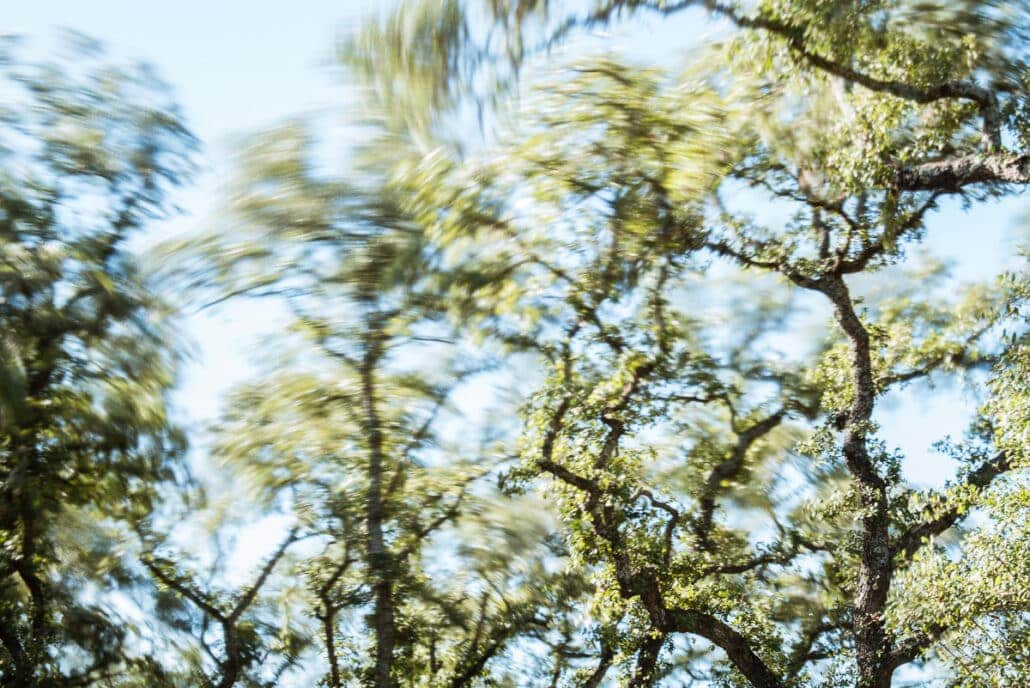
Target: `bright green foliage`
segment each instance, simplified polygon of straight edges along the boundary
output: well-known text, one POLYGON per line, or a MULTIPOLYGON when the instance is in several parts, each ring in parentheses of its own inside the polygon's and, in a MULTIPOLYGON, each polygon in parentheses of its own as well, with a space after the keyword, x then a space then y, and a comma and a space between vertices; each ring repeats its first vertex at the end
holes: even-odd
MULTIPOLYGON (((171 438, 159 402, 166 368, 145 324, 96 299, 135 283, 129 264, 91 253, 73 231, 24 248, 37 265, 8 279, 66 274, 69 286, 40 291, 43 305, 5 296, 21 324, 3 339, 3 427, 15 452, 59 447, 61 460, 26 502, 12 462, 8 504, 28 504, 36 524, 81 513, 107 524, 129 510, 145 547, 141 562, 160 585, 154 616, 166 624, 166 684, 434 686, 677 685, 888 688, 912 677, 938 685, 1007 687, 1028 683, 1027 380, 1027 270, 962 285, 932 258, 934 213, 1012 194, 1029 183, 1026 3, 774 0, 754 2, 608 0, 569 7, 540 1, 411 3, 356 35, 343 52, 374 104, 348 171, 327 171, 316 125, 302 120, 262 134, 245 151, 224 219, 216 231, 178 248, 182 269, 170 276, 205 300, 273 298, 292 313, 261 379, 237 390, 216 429, 213 454, 261 508, 293 525, 247 586, 228 590, 218 560, 208 575, 146 516, 171 438), (719 39, 694 50, 677 74, 608 56, 578 60, 533 83, 504 132, 471 156, 452 144, 454 126, 502 101, 536 53, 591 28, 619 29, 623 18, 694 10, 725 20, 719 39), (940 427, 941 480, 932 489, 912 482, 911 458, 885 440, 898 421, 889 402, 916 396, 944 404, 934 391, 958 384, 978 403, 967 427, 940 427), (58 339, 61 371, 76 371, 76 385, 31 392, 54 310, 67 315, 85 284, 91 310, 117 325, 58 339), (461 414, 460 396, 488 398, 491 383, 532 389, 517 412, 461 414), (89 470, 66 461, 84 449, 59 433, 87 424, 89 470), (77 252, 71 274, 50 255, 62 245, 77 252), (68 479, 90 487, 50 507, 68 479), (117 385, 110 377, 133 360, 146 368, 117 385), (100 368, 82 355, 114 357, 100 368)), ((158 169, 153 150, 123 143, 108 158, 92 130, 68 141, 63 124, 27 138, 49 142, 34 158, 47 172, 11 202, 27 227, 70 227, 62 214, 46 215, 47 185, 79 168, 124 192, 118 165, 130 164, 140 182, 158 169)), ((33 623, 33 565, 74 539, 65 528, 11 559, 5 629, 33 623)), ((48 584, 81 602, 63 576, 100 566, 70 557, 48 584)), ((11 542, 26 543, 25 509, 11 512, 11 542)), ((43 614, 42 639, 73 604, 43 614)), ((124 307, 139 315, 150 303, 141 292, 124 307)), ((50 635, 32 649, 64 646, 50 635)), ((64 100, 40 90, 49 108, 64 100)))
MULTIPOLYGON (((391 25, 370 28, 358 42, 371 86, 387 104, 414 92, 404 119, 421 136, 442 131, 488 70, 519 67, 538 43, 560 43, 580 28, 617 27, 619 18, 641 12, 673 13, 696 6, 729 21, 723 40, 695 52, 685 73, 676 76, 600 58, 577 61, 524 100, 518 128, 504 133, 504 143, 464 162, 444 163, 438 154, 397 173, 414 177, 416 213, 464 276, 481 275, 452 293, 454 312, 485 335, 542 355, 548 375, 528 405, 513 486, 539 482, 556 500, 574 565, 596 585, 591 615, 616 632, 616 655, 596 651, 596 666, 639 686, 694 677, 737 685, 890 685, 899 668, 928 661, 927 670, 964 685, 1017 685, 1025 681, 1025 452, 1025 285, 1017 279, 958 288, 941 268, 902 269, 908 251, 928 234, 927 221, 949 195, 972 204, 1028 184, 1025 2, 757 2, 600 2, 583 14, 547 3, 447 5, 446 22, 431 12, 432 4, 402 5, 391 25), (907 458, 877 436, 891 416, 879 401, 902 387, 959 378, 986 397, 965 443, 950 450, 962 466, 953 483, 940 490, 919 490, 905 479, 907 458), (878 272, 890 288, 874 292, 862 275, 878 272), (726 278, 744 285, 750 299, 733 296, 726 278), (968 579, 968 600, 947 596, 968 579), (974 510, 979 515, 968 532, 959 523, 974 510)), ((964 428, 941 428, 942 439, 964 428)))
POLYGON ((12 39, 2 45, 3 110, 0 131, 0 415, 0 676, 7 687, 92 685, 114 672, 127 677, 154 666, 132 627, 113 607, 113 593, 145 584, 128 556, 126 524, 151 511, 161 483, 170 478, 183 440, 167 420, 165 394, 172 382, 176 351, 164 321, 168 310, 146 287, 126 243, 151 219, 166 212, 165 193, 186 173, 193 141, 147 70, 112 67, 84 40, 64 65, 35 65, 19 62, 12 39))

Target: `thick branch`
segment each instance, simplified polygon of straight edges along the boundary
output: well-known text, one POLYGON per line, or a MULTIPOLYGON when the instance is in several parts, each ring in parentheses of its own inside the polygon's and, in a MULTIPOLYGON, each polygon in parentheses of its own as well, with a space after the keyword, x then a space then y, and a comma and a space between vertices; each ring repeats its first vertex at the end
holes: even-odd
POLYGON ((891 653, 889 659, 889 666, 892 671, 903 665, 915 660, 948 629, 944 626, 939 624, 932 624, 925 632, 907 639, 897 644, 895 648, 891 653))
POLYGON ((820 289, 832 302, 837 320, 850 342, 851 355, 853 398, 844 426, 843 451, 847 468, 857 483, 862 511, 862 546, 858 580, 854 600, 854 624, 858 677, 857 688, 889 688, 891 672, 886 663, 888 649, 883 614, 893 572, 889 538, 888 500, 885 481, 878 473, 868 451, 866 436, 873 411, 876 389, 871 360, 870 337, 856 312, 847 286, 839 274, 822 281, 820 289))
POLYGON ((734 665, 750 682, 756 688, 779 688, 783 685, 780 679, 753 651, 747 638, 730 626, 717 618, 705 613, 688 610, 674 609, 668 611, 666 630, 671 631, 692 633, 705 638, 722 649, 734 665))
POLYGON ((986 183, 1030 184, 1030 152, 1016 153, 995 152, 984 154, 976 154, 904 167, 898 169, 892 182, 892 186, 899 191, 919 191, 934 190, 950 192, 958 192, 970 185, 986 183))
POLYGON ((633 677, 628 684, 629 688, 651 688, 657 679, 657 665, 661 649, 665 641, 665 635, 656 629, 646 637, 638 651, 637 662, 633 677))

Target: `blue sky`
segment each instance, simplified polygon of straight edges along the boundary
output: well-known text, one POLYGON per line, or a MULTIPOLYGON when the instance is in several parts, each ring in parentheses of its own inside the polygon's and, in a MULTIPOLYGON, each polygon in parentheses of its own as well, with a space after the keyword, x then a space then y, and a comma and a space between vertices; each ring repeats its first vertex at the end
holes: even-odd
POLYGON ((329 81, 319 66, 330 63, 335 36, 380 4, 370 0, 293 0, 289 2, 232 0, 182 0, 172 3, 146 2, 127 0, 37 0, 5 4, 1 31, 34 37, 51 33, 56 26, 74 29, 104 40, 116 53, 152 62, 174 87, 195 131, 210 144, 236 133, 272 123, 277 119, 319 102, 329 81))
MULTIPOLYGON (((120 0, 30 0, 5 6, 0 33, 25 34, 30 47, 51 47, 61 28, 72 29, 102 40, 115 57, 149 62, 172 87, 193 131, 203 141, 202 175, 178 198, 186 213, 151 230, 149 239, 162 239, 209 225, 232 167, 233 150, 241 138, 295 115, 321 110, 346 114, 349 98, 340 73, 331 67, 335 41, 365 18, 393 4, 388 0, 278 0, 183 0, 173 3, 120 0)), ((190 316, 187 329, 199 345, 193 364, 187 368, 177 397, 183 418, 197 425, 217 415, 220 393, 252 372, 253 339, 276 330, 280 313, 268 304, 236 303, 218 310, 190 316)), ((615 45, 650 60, 667 60, 699 35, 698 15, 690 12, 671 21, 648 20, 615 45)), ((600 45, 603 35, 586 44, 600 45)))
MULTIPOLYGON (((59 26, 78 30, 103 40, 116 55, 150 61, 173 87, 192 128, 204 143, 203 174, 180 199, 187 214, 151 230, 156 239, 201 227, 210 221, 231 166, 233 146, 243 135, 272 125, 291 115, 326 109, 346 112, 348 97, 339 75, 331 67, 335 39, 384 3, 371 0, 293 0, 286 2, 243 0, 182 0, 172 3, 119 0, 37 0, 6 3, 0 32, 52 39, 59 26)), ((178 398, 185 417, 196 424, 212 418, 219 408, 219 394, 249 373, 253 338, 280 325, 275 308, 245 303, 189 317, 188 329, 200 344, 199 355, 186 372, 178 398)), ((956 261, 958 277, 972 279, 996 273, 1018 236, 1009 229, 1016 214, 1026 207, 1025 196, 965 213, 952 203, 933 219, 929 236, 939 254, 956 261)), ((945 404, 929 406, 916 391, 894 407, 891 427, 885 428, 889 442, 908 449, 916 477, 938 483, 943 475, 926 447, 944 432, 961 433, 963 413, 970 400, 955 389, 945 404)), ((648 61, 668 61, 714 26, 687 12, 671 21, 647 20, 619 37, 615 47, 648 61)), ((614 46, 598 36, 577 46, 576 51, 614 46)))
MULTIPOLYGON (((0 33, 24 33, 30 38, 53 39, 58 27, 72 28, 103 40, 117 56, 147 60, 172 85, 190 124, 204 144, 202 176, 179 198, 186 214, 151 230, 153 239, 208 226, 231 168, 233 147, 243 135, 273 125, 291 115, 326 109, 347 112, 347 91, 331 68, 334 39, 385 3, 372 0, 179 0, 175 2, 147 2, 139 0, 10 0, 4 4, 0 33)), ((216 417, 222 392, 250 375, 254 338, 282 327, 281 312, 268 304, 236 303, 215 311, 189 316, 186 328, 199 345, 198 354, 186 370, 176 400, 184 420, 196 427, 216 417)), ((959 388, 938 389, 931 398, 917 386, 886 407, 890 422, 883 429, 889 445, 905 449, 909 476, 927 484, 939 484, 953 475, 953 465, 928 450, 930 443, 948 433, 960 437, 973 399, 959 388)), ((960 279, 975 279, 994 275, 1011 254, 1012 244, 1029 236, 1012 231, 1014 218, 1028 207, 1025 196, 965 213, 952 203, 931 220, 929 238, 939 254, 955 262, 960 279)), ((647 20, 618 39, 618 48, 643 60, 668 61, 714 26, 687 12, 671 21, 647 20)), ((283 522, 259 521, 239 533, 234 572, 241 582, 249 571, 281 537, 283 522)), ((602 37, 594 37, 574 50, 600 47, 602 37)), ((203 446, 197 459, 204 461, 203 446)))
MULTIPOLYGON (((160 239, 202 227, 210 220, 231 169, 232 149, 242 136, 272 125, 289 116, 324 107, 346 108, 346 95, 331 67, 335 38, 382 3, 366 0, 333 1, 325 0, 258 1, 232 0, 182 0, 173 3, 124 0, 36 0, 5 4, 0 32, 25 34, 32 49, 41 39, 49 46, 64 27, 100 38, 117 58, 145 60, 171 85, 191 127, 203 143, 202 174, 178 199, 186 213, 151 230, 152 239, 160 239)), ((189 317, 188 330, 200 346, 193 364, 187 368, 178 398, 183 415, 195 424, 214 417, 220 393, 250 372, 248 346, 259 333, 271 331, 275 325, 268 308, 246 303, 189 317)))

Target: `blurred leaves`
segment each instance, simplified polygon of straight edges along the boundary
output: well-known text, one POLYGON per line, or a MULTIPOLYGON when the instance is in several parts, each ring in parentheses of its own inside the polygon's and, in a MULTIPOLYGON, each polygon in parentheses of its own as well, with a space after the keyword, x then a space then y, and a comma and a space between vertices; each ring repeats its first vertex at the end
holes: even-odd
POLYGON ((0 468, 3 472, 0 673, 17 685, 393 686, 650 685, 700 681, 729 686, 884 685, 904 665, 942 666, 950 685, 1014 685, 1025 677, 1027 361, 1025 273, 960 287, 941 264, 912 257, 933 239, 929 219, 953 194, 968 206, 1016 192, 1025 178, 1027 5, 1023 2, 594 2, 454 2, 404 2, 343 44, 340 56, 363 90, 351 158, 328 163, 318 121, 300 117, 247 140, 218 222, 200 234, 160 247, 160 280, 145 283, 125 240, 167 209, 166 191, 188 173, 193 141, 168 103, 152 104, 150 74, 111 68, 6 66, 18 98, 5 110, 0 181, 0 468), (197 485, 172 485, 183 443, 165 408, 178 350, 153 285, 206 308, 244 297, 281 305, 290 318, 266 343, 260 377, 236 387, 212 432, 210 455, 241 501, 235 508, 193 497, 197 485), (674 73, 605 54, 531 73, 532 58, 592 29, 613 29, 640 13, 673 14, 696 6, 727 22, 718 39, 691 51, 688 67, 674 73), (963 428, 941 428, 941 450, 961 466, 952 480, 932 489, 907 480, 905 453, 887 444, 880 426, 897 422, 888 403, 905 386, 935 403, 934 384, 964 383, 978 404, 963 441, 944 441, 963 428), (231 541, 259 516, 258 529, 290 531, 260 564, 238 572, 231 541), (467 153, 473 117, 483 126, 521 80, 531 88, 480 149, 467 153), (147 623, 123 623, 101 595, 118 589, 147 623))
POLYGON ((0 673, 12 686, 79 685, 119 671, 131 676, 149 666, 141 630, 121 616, 113 597, 146 586, 124 544, 130 526, 154 509, 162 485, 172 478, 183 448, 183 436, 167 417, 166 394, 174 381, 178 349, 168 325, 169 309, 147 286, 127 243, 152 219, 168 212, 168 191, 185 180, 196 142, 184 127, 163 86, 145 69, 110 65, 98 46, 80 40, 72 61, 40 65, 19 60, 14 49, 6 55, 2 73, 6 110, 0 133, 0 342, 0 533, 4 551, 0 573, 0 622, 5 628, 0 651, 0 673))

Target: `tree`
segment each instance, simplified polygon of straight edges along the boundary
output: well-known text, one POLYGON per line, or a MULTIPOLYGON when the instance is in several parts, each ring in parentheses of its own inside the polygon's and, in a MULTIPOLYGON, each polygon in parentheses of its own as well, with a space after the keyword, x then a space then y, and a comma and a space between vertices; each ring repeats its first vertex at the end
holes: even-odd
MULTIPOLYGON (((564 557, 563 548, 549 542, 550 519, 532 514, 532 501, 504 501, 488 481, 506 461, 504 424, 454 435, 455 424, 464 422, 450 400, 456 389, 497 366, 488 350, 476 350, 447 319, 446 292, 470 277, 442 267, 437 245, 405 202, 415 191, 387 177, 398 160, 413 159, 409 143, 376 126, 365 129, 374 137, 346 177, 334 178, 311 164, 317 150, 314 133, 302 121, 256 136, 241 158, 238 181, 221 230, 172 247, 189 290, 208 305, 229 298, 280 298, 295 318, 273 345, 274 361, 260 381, 238 388, 217 427, 213 455, 254 488, 263 507, 292 514, 296 524, 291 538, 307 540, 309 547, 291 557, 285 577, 302 584, 286 603, 303 622, 297 633, 319 651, 319 659, 303 658, 326 686, 472 686, 485 675, 514 682, 519 674, 548 672, 578 646, 560 635, 586 585, 579 575, 554 565, 564 557), (505 653, 521 643, 541 652, 553 644, 557 655, 535 669, 503 669, 505 653)), ((214 685, 277 685, 280 674, 267 679, 268 656, 281 653, 280 629, 267 622, 251 636, 250 663, 232 657, 214 662, 214 685)), ((211 623, 222 626, 220 643, 228 654, 244 606, 213 602, 172 557, 164 557, 159 575, 166 585, 200 609, 211 623)))
MULTIPOLYGON (((750 7, 711 2, 601 2, 587 15, 563 15, 545 2, 488 3, 477 19, 463 3, 405 6, 352 41, 349 53, 385 102, 396 104, 396 120, 426 137, 439 132, 489 75, 514 75, 536 37, 551 46, 580 28, 613 25, 620 15, 704 8, 737 28, 695 57, 684 79, 605 60, 585 60, 546 89, 553 99, 486 164, 458 163, 445 183, 423 168, 417 202, 440 235, 500 246, 489 269, 512 284, 506 323, 548 359, 551 375, 530 406, 519 479, 544 478, 558 494, 574 562, 598 579, 595 602, 618 627, 630 685, 651 685, 670 671, 762 687, 812 682, 889 687, 898 668, 935 656, 949 665, 951 683, 1009 685, 1026 679, 1025 483, 1025 390, 1015 383, 1025 351, 1025 272, 948 298, 925 272, 906 275, 900 268, 908 249, 926 236, 927 218, 951 195, 969 205, 1018 191, 1029 180, 1025 3, 823 3, 783 0, 750 7), (877 403, 900 385, 966 373, 985 397, 966 442, 949 449, 964 467, 945 491, 918 490, 904 479, 905 458, 877 438, 877 403), (745 340, 707 328, 687 286, 716 265, 776 275, 790 299, 807 292, 822 298, 835 326, 804 351, 777 352, 771 335, 798 327, 789 302, 765 304, 741 327, 745 340), (731 203, 746 187, 759 191, 790 220, 778 227, 731 203), (893 294, 856 293, 861 275, 890 274, 893 294), (967 581, 971 596, 960 604, 942 592, 958 580, 967 581), (786 499, 773 488, 786 471, 800 486, 786 499), (959 522, 975 508, 985 520, 965 533, 959 522), (754 528, 744 516, 757 510, 775 529, 754 528), (921 590, 942 590, 932 604, 918 598, 921 590), (477 22, 497 28, 478 42, 477 22), (526 335, 527 313, 538 325, 526 335), (717 518, 723 504, 733 520, 717 518)), ((490 315, 504 326, 506 313, 493 303, 490 315)))
POLYGON ((12 38, 2 45, 4 104, 0 144, 4 166, 0 179, 0 533, 0 678, 4 687, 91 686, 119 674, 131 686, 131 676, 156 668, 133 625, 116 610, 115 594, 146 587, 146 580, 123 551, 129 525, 154 507, 161 485, 170 479, 183 444, 181 434, 168 422, 165 395, 172 383, 176 353, 166 326, 167 307, 148 289, 127 244, 151 219, 167 212, 166 192, 184 178, 194 144, 160 85, 146 69, 110 66, 97 46, 82 38, 66 63, 36 65, 19 61, 12 38))
POLYGON ((205 302, 275 298, 292 313, 261 379, 239 387, 216 428, 211 452, 235 484, 251 489, 250 511, 285 523, 254 573, 232 572, 225 552, 238 522, 218 522, 210 552, 175 529, 180 518, 209 516, 180 460, 184 443, 165 406, 178 350, 165 323, 169 308, 149 287, 126 243, 167 206, 167 191, 185 176, 194 142, 148 72, 109 67, 88 43, 68 67, 19 68, 7 54, 0 187, 0 675, 3 686, 376 686, 669 685, 890 687, 908 678, 952 686, 1010 686, 1030 681, 1029 271, 1025 263, 982 283, 959 283, 932 255, 935 215, 1018 194, 1030 178, 1026 2, 599 1, 579 14, 544 0, 473 2, 411 2, 360 32, 341 51, 369 97, 363 141, 343 172, 324 164, 316 121, 299 121, 252 139, 218 230, 176 248, 181 269, 160 276, 167 294, 179 286, 205 302), (719 39, 696 48, 680 74, 610 58, 587 58, 556 70, 504 122, 490 115, 527 76, 537 51, 647 12, 669 15, 703 11, 723 23, 719 39), (977 401, 966 427, 942 427, 936 452, 955 472, 943 487, 920 487, 885 431, 899 420, 889 403, 915 393, 943 407, 942 387, 959 384, 977 401), (496 413, 463 413, 455 398, 496 385, 534 389, 496 413), (476 110, 501 136, 470 153, 454 134, 476 110))
MULTIPOLYGON (((9 346, 19 363, 5 366, 4 428, 13 428, 5 502, 13 549, 6 581, 3 678, 14 686, 53 682, 239 686, 304 684, 390 686, 560 685, 889 686, 904 675, 955 687, 1027 683, 1029 572, 1027 267, 980 284, 961 284, 916 247, 932 247, 933 214, 1017 193, 1028 180, 1027 3, 770 0, 756 3, 601 1, 581 15, 541 1, 408 3, 357 35, 343 52, 371 98, 363 141, 346 171, 326 170, 315 125, 304 121, 259 135, 245 152, 223 225, 177 250, 190 261, 174 277, 208 303, 233 298, 276 298, 293 313, 263 379, 238 389, 218 426, 213 456, 256 493, 257 506, 289 522, 270 557, 241 589, 230 591, 217 565, 205 584, 188 554, 161 535, 150 506, 172 450, 167 420, 137 403, 159 399, 165 378, 153 333, 129 317, 100 332, 132 341, 68 335, 55 350, 86 382, 24 405, 41 340, 39 315, 76 306, 75 290, 96 282, 88 262, 35 303, 4 296, 24 335, 9 346), (161 586, 152 603, 164 637, 115 638, 118 651, 99 662, 63 660, 62 647, 92 647, 65 624, 92 592, 63 583, 75 567, 51 564, 50 588, 70 591, 54 604, 38 571, 51 540, 27 538, 41 524, 79 512, 130 521, 143 541, 141 564, 161 586), (451 144, 475 105, 486 121, 540 49, 646 11, 668 15, 694 9, 721 18, 726 32, 695 52, 681 75, 606 58, 586 58, 561 69, 476 153, 451 144), (979 403, 966 428, 941 428, 940 452, 958 468, 943 488, 914 484, 906 455, 888 445, 883 428, 897 421, 887 401, 962 383, 979 403), (65 464, 36 462, 28 499, 18 460, 58 447, 61 460, 84 450, 49 433, 84 422, 101 429, 80 472, 93 482, 64 499, 65 464), (492 374, 534 386, 517 414, 462 416, 450 402, 457 391, 485 388, 492 374), (96 412, 93 404, 120 399, 108 377, 128 355, 146 362, 147 395, 132 386, 128 416, 96 412), (91 345, 117 364, 75 367, 91 345), (140 475, 129 498, 106 487, 123 475, 140 475), (120 461, 112 473, 96 457, 120 461)), ((61 137, 34 158, 49 182, 86 163, 90 180, 120 162, 147 180, 155 148, 130 146, 99 166, 95 138, 70 149, 61 137)), ((28 243, 38 260, 70 233, 28 243)), ((27 226, 64 228, 62 209, 27 226)), ((131 286, 134 272, 101 264, 131 286)), ((49 80, 34 90, 53 108, 49 80)))

